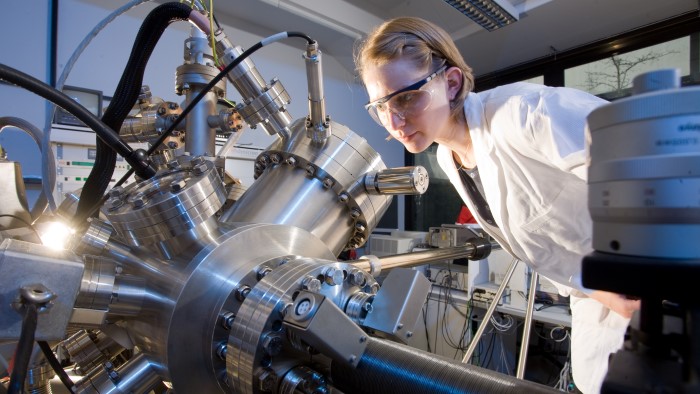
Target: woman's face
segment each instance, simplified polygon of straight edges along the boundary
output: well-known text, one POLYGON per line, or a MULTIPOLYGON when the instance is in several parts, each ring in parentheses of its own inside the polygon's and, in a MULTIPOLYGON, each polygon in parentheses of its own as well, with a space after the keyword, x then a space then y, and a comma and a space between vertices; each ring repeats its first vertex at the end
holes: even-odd
MULTIPOLYGON (((421 100, 428 100, 426 104, 422 101, 420 106, 414 110, 402 105, 402 100, 416 100, 417 95, 413 95, 409 92, 398 95, 377 107, 374 118, 384 126, 391 136, 403 144, 409 152, 418 153, 426 149, 442 135, 446 134, 450 116, 449 94, 444 70, 420 87, 421 100)), ((364 73, 364 81, 370 100, 370 104, 378 100, 418 82, 423 81, 437 70, 419 69, 410 61, 399 59, 386 64, 369 66, 364 73)))

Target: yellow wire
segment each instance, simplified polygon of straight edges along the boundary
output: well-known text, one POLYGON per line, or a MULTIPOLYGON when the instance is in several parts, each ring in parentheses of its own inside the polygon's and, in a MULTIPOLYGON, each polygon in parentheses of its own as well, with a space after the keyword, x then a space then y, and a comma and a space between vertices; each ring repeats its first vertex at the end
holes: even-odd
POLYGON ((209 5, 210 11, 209 9, 210 32, 210 43, 213 53, 214 60, 215 66, 219 66, 218 56, 217 55, 215 41, 215 28, 213 16, 214 14, 213 4, 213 0, 209 0, 209 5))

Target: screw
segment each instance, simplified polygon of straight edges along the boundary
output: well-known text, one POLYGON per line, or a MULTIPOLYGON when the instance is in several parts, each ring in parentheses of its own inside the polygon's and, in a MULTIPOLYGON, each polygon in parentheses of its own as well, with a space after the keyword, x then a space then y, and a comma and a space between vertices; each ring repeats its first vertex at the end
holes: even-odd
POLYGON ((321 289, 322 284, 321 283, 318 279, 312 276, 306 276, 302 281, 302 288, 309 291, 318 293, 321 289))
POLYGON ((359 340, 360 343, 363 343, 367 341, 367 337, 363 335, 363 336, 360 337, 359 340))
POLYGON ((123 191, 123 187, 119 186, 114 188, 113 188, 109 191, 108 195, 111 197, 119 197, 123 191))
POLYGON ((247 297, 251 290, 250 286, 246 285, 243 285, 238 288, 237 289, 235 295, 238 300, 242 302, 247 297))
POLYGON ((363 308, 367 313, 371 313, 373 311, 373 307, 371 303, 367 302, 369 303, 365 303, 365 306, 364 304, 363 308))
POLYGON ((258 377, 260 390, 264 392, 269 392, 273 391, 277 382, 277 378, 276 374, 273 370, 269 369, 265 369, 260 373, 258 377))
POLYGON ((108 201, 110 211, 111 210, 115 210, 122 206, 124 204, 123 200, 122 200, 117 197, 116 197, 114 198, 113 198, 108 201))
POLYGON ((311 164, 309 164, 306 168, 306 172, 309 177, 313 177, 315 173, 315 169, 313 165, 311 164))
POLYGON ((401 330, 402 329, 404 325, 402 323, 398 323, 397 327, 396 328, 397 330, 401 330))
POLYGON ((265 335, 262 341, 262 345, 267 354, 271 356, 275 356, 279 354, 282 350, 283 344, 283 339, 278 335, 269 333, 265 335))
POLYGON ((334 267, 330 267, 324 271, 324 279, 326 283, 332 286, 338 285, 342 283, 344 279, 344 275, 343 270, 334 267))
POLYGON ((270 160, 274 163, 276 164, 280 162, 281 161, 281 157, 280 155, 275 153, 276 154, 271 155, 270 160))
POLYGON ((202 175, 205 171, 206 173, 207 168, 206 164, 202 163, 203 164, 199 164, 193 167, 193 171, 194 175, 202 175))
POLYGON ((177 160, 173 160, 167 163, 167 167, 170 169, 176 169, 180 168, 180 164, 177 160))
POLYGON ((178 192, 185 188, 186 184, 187 183, 183 180, 178 180, 180 181, 173 182, 170 186, 171 193, 172 192, 178 192))
POLYGON ((167 144, 168 148, 173 149, 179 148, 178 147, 178 143, 174 141, 169 141, 167 144))
POLYGON ((138 196, 134 198, 132 202, 133 206, 137 208, 143 207, 146 203, 146 201, 143 196, 138 196))
POLYGON ((355 286, 359 286, 361 287, 365 286, 367 280, 365 276, 364 272, 363 272, 359 270, 352 270, 348 276, 348 278, 351 284, 355 286))
POLYGON ((413 336, 413 332, 409 331, 407 332, 406 333, 406 337, 409 338, 413 336))
POLYGON ((293 167, 296 166, 297 162, 297 160, 293 157, 289 157, 286 159, 286 163, 291 166, 293 167))
POLYGON ((161 115, 165 114, 166 110, 166 108, 162 107, 160 107, 157 111, 158 114, 161 115))
POLYGON ((173 102, 170 102, 169 104, 169 108, 172 110, 174 110, 178 108, 178 104, 173 102))
POLYGON ((193 167, 199 164, 203 164, 205 161, 205 159, 201 156, 196 156, 192 158, 191 157, 190 163, 193 167))
POLYGON ((325 180, 324 178, 323 184, 324 188, 329 189, 334 185, 334 181, 330 178, 326 178, 325 180))
POLYGON ((349 199, 349 195, 346 193, 341 193, 338 197, 338 201, 342 203, 347 203, 349 199))
POLYGON ((354 219, 358 218, 361 214, 361 212, 357 209, 355 208, 351 210, 350 214, 353 219, 354 219))
POLYGON ((348 360, 350 363, 354 363, 357 358, 355 355, 351 355, 348 360))
POLYGON ((219 344, 216 349, 216 353, 219 358, 225 361, 226 360, 227 348, 227 343, 225 342, 223 342, 219 344))
POLYGON ((364 223, 360 222, 357 222, 355 225, 355 230, 358 232, 362 233, 364 232, 366 228, 364 223))
POLYGON ((121 379, 120 378, 119 374, 115 371, 109 371, 108 374, 109 377, 113 382, 117 382, 121 379))
POLYGON ((225 329, 230 330, 235 320, 235 314, 231 312, 225 312, 221 315, 222 319, 222 325, 225 329))
POLYGON ((265 276, 271 272, 272 272, 272 268, 271 268, 267 266, 263 266, 258 270, 257 275, 257 279, 260 280, 265 277, 265 276))

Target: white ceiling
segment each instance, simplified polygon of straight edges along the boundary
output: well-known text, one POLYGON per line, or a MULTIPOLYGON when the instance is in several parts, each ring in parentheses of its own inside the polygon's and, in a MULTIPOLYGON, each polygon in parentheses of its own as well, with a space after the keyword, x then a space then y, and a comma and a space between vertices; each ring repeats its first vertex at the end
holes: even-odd
POLYGON ((318 41, 323 52, 334 57, 349 70, 353 70, 352 52, 355 42, 384 19, 400 16, 419 16, 437 23, 450 33, 477 76, 569 49, 690 11, 699 9, 697 0, 508 0, 520 14, 520 21, 490 33, 482 28, 441 0, 224 0, 215 2, 215 11, 219 19, 263 37, 281 31, 302 31, 318 41))

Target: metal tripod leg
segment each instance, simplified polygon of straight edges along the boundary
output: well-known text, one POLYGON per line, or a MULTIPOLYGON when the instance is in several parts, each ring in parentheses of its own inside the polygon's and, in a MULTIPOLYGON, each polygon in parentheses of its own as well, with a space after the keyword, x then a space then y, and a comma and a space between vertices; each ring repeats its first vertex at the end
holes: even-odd
MULTIPOLYGON (((503 280, 496 293, 493 301, 489 306, 483 319, 470 343, 470 344, 462 360, 463 363, 469 363, 485 329, 489 324, 489 322, 508 284, 519 261, 515 258, 510 265, 505 275, 503 280)), ((524 324, 523 335, 521 343, 521 350, 518 362, 517 372, 516 376, 521 379, 523 378, 527 356, 527 351, 534 308, 534 301, 538 274, 533 271, 531 278, 530 287, 528 295, 528 302, 524 324)))
POLYGON ((530 287, 528 293, 527 306, 524 324, 519 357, 516 376, 518 378, 523 380, 527 358, 527 352, 529 344, 530 335, 534 309, 534 303, 538 278, 538 273, 533 270, 531 273, 530 287))
POLYGON ((468 348, 462 360, 463 363, 469 363, 482 335, 490 320, 499 302, 502 298, 503 293, 509 282, 517 265, 518 261, 517 259, 513 259, 508 269, 500 286, 497 291, 493 301, 489 306, 481 324, 478 328, 477 331, 472 339, 468 348))

